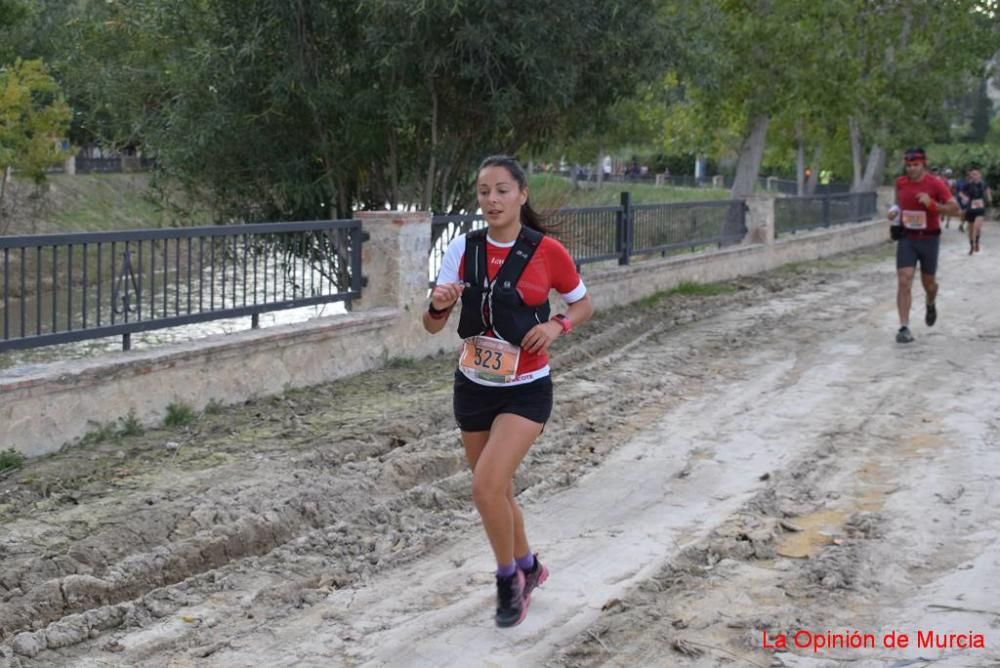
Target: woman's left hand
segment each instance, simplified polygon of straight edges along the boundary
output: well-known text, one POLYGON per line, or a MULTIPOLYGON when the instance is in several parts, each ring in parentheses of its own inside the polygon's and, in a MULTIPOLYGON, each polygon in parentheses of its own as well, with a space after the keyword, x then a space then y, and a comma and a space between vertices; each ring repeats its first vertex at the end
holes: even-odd
POLYGON ((549 346, 552 342, 561 335, 563 328, 558 322, 548 321, 547 322, 539 324, 532 328, 525 336, 521 343, 521 348, 530 353, 546 353, 549 346))

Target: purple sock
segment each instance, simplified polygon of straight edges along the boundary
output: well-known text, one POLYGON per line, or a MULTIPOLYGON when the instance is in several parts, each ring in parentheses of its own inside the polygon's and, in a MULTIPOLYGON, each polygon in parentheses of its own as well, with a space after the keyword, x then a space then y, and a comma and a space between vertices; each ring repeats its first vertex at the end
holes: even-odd
POLYGON ((508 564, 504 565, 498 564, 496 575, 503 578, 509 577, 513 576, 516 572, 517 568, 517 561, 513 561, 508 564))
POLYGON ((525 556, 516 558, 516 564, 518 568, 527 573, 533 569, 535 561, 534 555, 530 550, 525 556))

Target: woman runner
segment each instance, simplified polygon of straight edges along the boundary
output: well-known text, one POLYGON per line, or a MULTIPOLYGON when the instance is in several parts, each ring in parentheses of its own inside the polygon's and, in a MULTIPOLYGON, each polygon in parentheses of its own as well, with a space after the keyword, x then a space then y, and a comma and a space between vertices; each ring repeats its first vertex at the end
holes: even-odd
POLYGON ((548 570, 531 551, 525 532, 523 514, 513 495, 513 475, 550 416, 553 398, 547 351, 553 341, 589 319, 593 311, 585 286, 567 249, 548 235, 528 200, 527 179, 521 166, 510 156, 492 156, 481 162, 476 183, 478 202, 488 228, 456 237, 447 250, 422 324, 432 334, 442 330, 454 305, 461 299, 459 333, 464 342, 454 383, 454 412, 461 431, 463 445, 472 473, 472 495, 497 562, 496 581, 497 593, 496 626, 514 626, 524 619, 532 591, 548 578, 548 570), (550 318, 548 296, 555 288, 569 306, 567 312, 550 318))

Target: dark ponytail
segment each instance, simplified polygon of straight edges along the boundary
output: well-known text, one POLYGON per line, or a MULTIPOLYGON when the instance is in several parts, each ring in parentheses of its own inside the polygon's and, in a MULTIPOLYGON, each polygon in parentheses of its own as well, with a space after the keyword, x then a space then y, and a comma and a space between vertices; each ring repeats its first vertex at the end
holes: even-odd
MULTIPOLYGON (((478 168, 477 173, 488 167, 502 167, 508 170, 523 191, 528 186, 526 174, 521 166, 514 157, 503 155, 493 155, 484 159, 478 168)), ((520 217, 521 224, 544 234, 550 234, 552 229, 543 222, 543 216, 533 209, 530 203, 530 199, 526 199, 525 203, 521 206, 520 217)))

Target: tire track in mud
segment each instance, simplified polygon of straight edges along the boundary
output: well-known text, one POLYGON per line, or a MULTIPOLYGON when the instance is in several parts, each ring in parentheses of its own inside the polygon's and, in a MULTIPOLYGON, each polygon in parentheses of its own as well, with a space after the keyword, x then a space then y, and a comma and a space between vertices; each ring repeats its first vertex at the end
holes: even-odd
MULTIPOLYGON (((983 289, 999 277, 963 267, 959 287, 944 298, 950 312, 945 329, 923 330, 927 342, 919 347, 889 349, 884 330, 853 330, 830 345, 827 353, 844 355, 849 375, 832 384, 831 402, 842 396, 846 410, 830 409, 814 446, 785 468, 771 472, 761 491, 702 539, 669 556, 662 570, 613 602, 583 633, 548 659, 546 665, 564 667, 658 665, 693 666, 752 665, 758 666, 899 665, 999 665, 1000 657, 995 604, 1000 563, 1000 520, 995 511, 1000 485, 1000 422, 994 417, 1000 413, 1000 355, 988 336, 1000 324, 983 289), (910 634, 910 648, 795 648, 791 639, 796 630, 871 633, 878 639, 891 630, 910 634), (986 650, 917 646, 917 631, 985 635, 986 650), (790 650, 773 650, 777 636, 787 636, 790 650), (878 357, 864 353, 871 350, 886 352, 878 357), (763 649, 765 632, 772 648, 763 649)), ((802 335, 828 337, 822 329, 804 322, 802 335)))
MULTIPOLYGON (((5 537, 0 542, 0 636, 3 652, 31 665, 69 660, 73 645, 122 626, 142 626, 239 586, 249 593, 257 624, 289 605, 301 606, 330 590, 377 576, 447 542, 458 531, 474 528, 466 471, 450 409, 451 354, 425 362, 398 361, 395 368, 230 409, 202 419, 185 433, 155 431, 117 445, 80 447, 32 465, 0 484, 5 537)), ((724 372, 720 352, 765 343, 784 319, 801 317, 825 297, 842 267, 869 263, 885 253, 878 249, 849 255, 838 261, 803 266, 729 283, 737 292, 714 297, 671 297, 650 305, 617 309, 598 318, 554 356, 559 396, 552 422, 516 481, 520 491, 541 497, 568 486, 681 397, 724 372), (782 290, 793 305, 783 313, 770 313, 765 300, 782 290), (700 321, 721 318, 721 323, 699 329, 700 321)), ((207 624, 194 635, 214 636, 207 624)))

